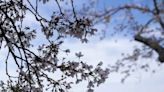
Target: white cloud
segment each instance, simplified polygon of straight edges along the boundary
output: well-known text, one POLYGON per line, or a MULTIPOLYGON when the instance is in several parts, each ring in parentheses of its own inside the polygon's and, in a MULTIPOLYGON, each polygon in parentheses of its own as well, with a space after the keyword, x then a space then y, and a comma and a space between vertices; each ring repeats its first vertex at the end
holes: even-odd
MULTIPOLYGON (((107 39, 100 41, 92 41, 87 44, 83 44, 78 41, 74 41, 72 42, 69 40, 68 40, 64 43, 63 48, 70 48, 71 50, 71 54, 67 57, 73 60, 75 59, 74 53, 80 51, 84 54, 84 57, 81 59, 83 60, 90 64, 96 65, 99 61, 103 61, 106 67, 109 64, 114 63, 117 59, 121 58, 121 54, 122 52, 127 53, 129 53, 133 51, 133 47, 136 45, 140 46, 138 45, 141 45, 135 42, 129 42, 129 39, 125 38, 119 38, 117 44, 114 39, 107 39)), ((163 92, 164 88, 163 89, 164 82, 160 81, 163 80, 164 80, 164 74, 163 76, 164 70, 163 72, 164 68, 162 65, 155 74, 142 72, 139 71, 134 73, 135 74, 130 77, 129 77, 125 83, 126 84, 121 84, 120 82, 122 77, 118 74, 117 73, 109 75, 109 78, 105 84, 100 86, 100 87, 95 89, 95 92, 101 92, 99 91, 107 92, 111 91, 112 92, 163 92)), ((86 84, 84 83, 81 84, 77 85, 76 84, 74 88, 73 86, 72 92, 85 92, 86 84)), ((65 54, 61 54, 62 57, 65 54)), ((153 60, 149 60, 150 62, 153 60)))
POLYGON ((82 44, 80 41, 76 41, 72 42, 69 40, 65 41, 65 42, 62 47, 63 48, 69 48, 71 51, 71 53, 69 57, 71 57, 71 60, 74 56, 74 53, 77 52, 81 51, 84 55, 84 57, 82 58, 84 61, 88 61, 88 63, 93 64, 100 62, 98 61, 102 61, 106 64, 108 64, 112 63, 118 59, 121 58, 121 53, 124 52, 131 52, 133 48, 133 46, 137 44, 138 43, 133 42, 129 42, 129 39, 123 38, 125 39, 119 39, 118 43, 117 41, 116 43, 114 39, 109 39, 94 41, 92 42, 91 40, 90 42, 86 44, 82 44))
MULTIPOLYGON (((70 48, 71 50, 71 54, 67 56, 71 60, 78 60, 73 53, 81 51, 84 55, 85 56, 81 59, 90 64, 96 65, 99 61, 103 61, 106 67, 109 64, 114 63, 117 59, 121 58, 121 54, 122 52, 126 52, 127 53, 132 51, 133 50, 133 46, 139 44, 135 42, 129 42, 129 39, 125 38, 119 38, 117 44, 114 39, 108 39, 95 41, 91 41, 87 44, 82 44, 81 42, 77 41, 66 40, 64 44, 62 45, 62 49, 70 48)), ((164 67, 162 67, 156 72, 158 73, 151 75, 153 74, 148 73, 139 75, 140 78, 139 79, 134 76, 130 77, 125 84, 121 84, 120 81, 121 76, 118 74, 113 74, 109 75, 109 78, 105 84, 104 84, 99 87, 95 89, 95 92, 101 92, 99 91, 108 92, 110 91, 115 92, 158 92, 163 92, 164 88, 163 89, 164 81, 164 67)), ((85 92, 86 90, 86 85, 85 83, 81 83, 83 84, 76 85, 72 88, 72 92, 85 92)), ((5 49, 1 49, 2 53, 0 55, 1 56, 5 57, 5 49)), ((4 69, 1 69, 1 73, 4 74, 5 74, 4 69)), ((62 53, 58 56, 63 57, 61 56, 66 56, 66 55, 62 53)), ((1 79, 5 80, 5 76, 1 76, 0 79, 1 79)), ((14 74, 14 71, 9 71, 13 74, 14 74)))

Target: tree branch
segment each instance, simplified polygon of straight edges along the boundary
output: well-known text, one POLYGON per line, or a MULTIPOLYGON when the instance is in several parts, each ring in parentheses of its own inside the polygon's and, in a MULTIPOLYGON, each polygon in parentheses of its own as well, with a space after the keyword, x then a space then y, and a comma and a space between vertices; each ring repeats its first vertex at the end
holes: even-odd
POLYGON ((154 10, 155 10, 154 14, 157 18, 157 22, 158 21, 160 25, 164 32, 164 21, 162 21, 160 14, 161 12, 159 8, 156 0, 153 0, 154 6, 154 10))
POLYGON ((161 63, 163 63, 164 61, 164 48, 161 46, 160 45, 158 41, 154 39, 142 37, 140 34, 139 34, 135 36, 135 40, 140 42, 148 46, 157 52, 159 56, 158 58, 161 63))

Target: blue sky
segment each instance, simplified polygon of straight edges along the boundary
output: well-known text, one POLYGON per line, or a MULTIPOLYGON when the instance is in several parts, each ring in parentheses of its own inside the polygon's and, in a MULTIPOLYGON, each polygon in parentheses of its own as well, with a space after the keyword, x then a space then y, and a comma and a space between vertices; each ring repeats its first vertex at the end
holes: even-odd
MULTIPOLYGON (((127 53, 131 53, 133 49, 134 46, 141 46, 141 44, 136 42, 129 42, 129 38, 127 37, 123 37, 118 35, 111 38, 108 35, 102 40, 99 39, 99 34, 101 33, 97 33, 96 36, 94 36, 89 39, 89 43, 83 45, 80 41, 73 38, 69 38, 65 39, 65 43, 62 46, 63 49, 68 48, 71 50, 71 54, 68 55, 68 56, 63 53, 60 53, 59 56, 60 57, 66 56, 69 59, 75 60, 77 59, 74 54, 75 53, 81 51, 84 55, 85 56, 81 59, 83 60, 89 64, 96 64, 100 61, 104 61, 104 67, 107 67, 109 63, 110 64, 116 62, 118 58, 119 60, 121 57, 121 53, 125 52, 127 53), (117 38, 117 43, 116 41, 117 38)), ((150 72, 146 73, 142 71, 139 70, 132 75, 127 80, 124 84, 120 83, 122 75, 118 74, 113 74, 109 75, 109 79, 103 84, 99 87, 95 88, 95 92, 163 92, 164 90, 164 65, 160 65, 162 66, 156 68, 157 72, 154 74, 150 72)), ((147 4, 152 3, 146 0, 98 0, 99 4, 97 6, 98 10, 104 8, 104 4, 106 6, 122 4, 122 3, 134 1, 137 2, 142 2, 147 4)), ((48 11, 55 9, 57 9, 56 5, 51 2, 45 7, 44 8, 42 4, 41 7, 40 5, 42 14, 46 17, 50 14, 52 14, 48 11)), ((35 27, 37 30, 36 22, 34 22, 35 18, 29 12, 25 20, 25 24, 28 25, 35 27)), ((71 89, 72 91, 73 92, 85 92, 86 90, 86 86, 85 82, 84 83, 77 85, 73 85, 75 86, 71 89)), ((38 32, 40 34, 37 38, 37 39, 33 41, 36 44, 40 44, 41 40, 40 38, 44 37, 43 36, 42 34, 38 32)), ((87 2, 87 0, 77 0, 76 4, 75 4, 77 8, 83 2, 87 2)), ((155 61, 153 62, 152 63, 153 59, 149 59, 146 61, 149 61, 151 65, 155 65, 152 67, 156 67, 155 61)), ((5 49, 0 50, 4 53, 0 53, 0 57, 4 57, 5 49)), ((104 28, 104 26, 100 25, 95 26, 100 30, 104 28)), ((0 75, 0 79, 5 79, 5 77, 0 75)), ((0 73, 4 73, 2 69, 0 73)), ((0 63, 0 70, 2 66, 0 63)), ((141 18, 141 15, 137 17, 141 18)), ((144 61, 141 58, 140 61, 144 61)), ((15 71, 11 71, 12 74, 15 71)), ((112 29, 112 28, 110 30, 114 31, 112 29)), ((140 20, 143 20, 143 16, 142 19, 140 20)))

